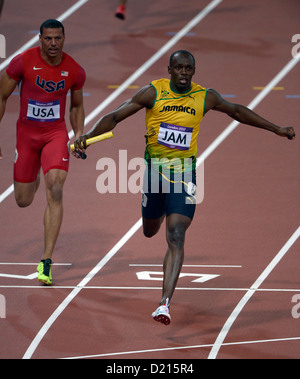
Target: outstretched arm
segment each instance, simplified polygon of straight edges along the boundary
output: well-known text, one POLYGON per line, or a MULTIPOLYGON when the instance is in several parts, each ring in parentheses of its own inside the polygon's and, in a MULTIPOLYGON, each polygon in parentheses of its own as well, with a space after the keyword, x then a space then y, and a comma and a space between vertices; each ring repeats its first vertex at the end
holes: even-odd
MULTIPOLYGON (((8 98, 12 93, 16 87, 17 85, 17 81, 13 80, 15 79, 10 78, 6 72, 4 72, 1 78, 0 83, 0 123, 5 113, 6 103, 8 98)), ((0 159, 2 159, 1 146, 0 148, 0 159)))
POLYGON ((241 123, 264 129, 272 132, 280 136, 285 137, 289 139, 295 138, 295 133, 293 127, 281 127, 263 118, 248 108, 242 105, 233 103, 227 101, 216 91, 212 89, 208 89, 205 107, 205 113, 210 110, 214 110, 219 111, 225 113, 234 119, 241 123))
POLYGON ((110 131, 115 128, 118 123, 130 116, 134 114, 145 107, 151 107, 154 103, 156 94, 154 89, 151 85, 144 87, 139 91, 130 99, 126 101, 113 111, 105 115, 97 121, 90 131, 78 138, 74 143, 75 149, 82 150, 82 148, 86 149, 86 140, 99 135, 110 131))

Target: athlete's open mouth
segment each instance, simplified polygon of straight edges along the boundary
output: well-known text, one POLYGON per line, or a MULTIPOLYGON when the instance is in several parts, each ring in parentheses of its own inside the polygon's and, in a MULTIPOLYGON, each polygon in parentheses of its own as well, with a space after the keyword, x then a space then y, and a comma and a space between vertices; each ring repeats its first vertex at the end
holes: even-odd
POLYGON ((188 83, 188 79, 186 78, 180 78, 179 80, 180 84, 183 84, 184 85, 188 83))
POLYGON ((52 49, 54 48, 50 49, 47 51, 51 54, 57 54, 58 50, 59 49, 52 49))

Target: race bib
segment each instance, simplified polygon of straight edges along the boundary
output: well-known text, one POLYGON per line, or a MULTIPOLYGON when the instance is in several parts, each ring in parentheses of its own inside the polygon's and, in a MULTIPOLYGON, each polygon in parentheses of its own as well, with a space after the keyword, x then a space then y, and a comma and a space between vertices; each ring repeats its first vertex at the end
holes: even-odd
POLYGON ((60 105, 59 100, 52 102, 45 103, 34 101, 36 100, 29 100, 28 106, 27 117, 29 119, 35 121, 50 122, 58 120, 60 117, 60 105))
POLYGON ((191 143, 193 128, 179 126, 165 123, 161 123, 158 136, 158 143, 172 149, 189 150, 191 143))

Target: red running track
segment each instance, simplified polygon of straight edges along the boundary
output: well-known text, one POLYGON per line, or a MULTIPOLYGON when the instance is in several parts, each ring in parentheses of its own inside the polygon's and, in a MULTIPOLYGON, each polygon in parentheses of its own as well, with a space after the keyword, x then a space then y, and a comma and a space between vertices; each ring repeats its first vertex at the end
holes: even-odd
MULTIPOLYGON (((167 327, 154 322, 150 315, 157 306, 161 293, 161 266, 166 247, 163 228, 156 238, 145 240, 140 227, 140 194, 126 193, 100 194, 95 186, 102 171, 96 168, 97 162, 106 156, 115 160, 119 171, 119 154, 127 153, 127 162, 136 157, 143 157, 145 128, 143 111, 120 124, 113 139, 91 147, 86 161, 73 160, 65 189, 64 203, 65 213, 63 225, 54 255, 54 286, 50 288, 39 285, 33 275, 43 250, 43 217, 45 198, 43 184, 30 208, 20 209, 15 205, 13 194, 3 198, 3 193, 11 186, 15 140, 15 124, 18 113, 18 95, 10 97, 1 126, 1 146, 4 159, 0 161, 0 232, 1 248, 0 271, 0 299, 6 299, 6 317, 0 319, 0 358, 73 358, 90 357, 110 359, 129 358, 133 359, 280 358, 300 358, 299 307, 300 289, 299 282, 300 138, 289 141, 258 129, 240 125, 209 153, 204 164, 204 201, 198 205, 195 219, 187 235, 185 264, 172 303, 172 324, 167 327), (122 239, 131 230, 130 238, 122 239)), ((266 118, 285 126, 292 125, 299 135, 299 88, 300 64, 292 60, 292 36, 299 33, 299 2, 295 0, 244 0, 224 0, 216 3, 172 0, 145 2, 129 0, 126 21, 120 21, 113 16, 116 5, 114 1, 88 0, 64 20, 66 31, 65 50, 83 65, 88 73, 85 90, 86 129, 90 128, 98 117, 117 106, 150 81, 167 75, 168 58, 172 51, 183 48, 189 50, 196 56, 197 70, 194 80, 206 87, 213 87, 232 101, 248 105, 256 98, 255 110, 266 118), (208 5, 215 5, 209 12, 164 51, 160 50, 208 5), (273 78, 279 78, 275 86, 267 87, 273 78), (162 52, 157 60, 149 61, 157 52, 162 52), (258 99, 263 87, 266 92, 264 98, 258 99), (100 114, 91 115, 100 104, 100 114), (287 66, 282 78, 276 75, 287 66), (145 69, 132 77, 142 65, 145 69)), ((46 0, 22 2, 11 0, 4 5, 1 21, 1 32, 6 38, 7 58, 33 37, 44 19, 59 16, 77 2, 53 0, 50 13, 46 0)), ((203 121, 199 137, 199 156, 208 151, 217 138, 232 123, 230 118, 210 111, 203 121)), ((135 174, 135 170, 128 170, 128 178, 135 174)))

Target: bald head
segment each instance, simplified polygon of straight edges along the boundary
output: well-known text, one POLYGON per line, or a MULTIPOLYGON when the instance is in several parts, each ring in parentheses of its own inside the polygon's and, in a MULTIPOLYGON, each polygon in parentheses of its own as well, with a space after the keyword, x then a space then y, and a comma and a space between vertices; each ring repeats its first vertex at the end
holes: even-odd
POLYGON ((195 59, 193 55, 189 52, 185 50, 177 50, 179 51, 175 51, 170 57, 169 66, 171 67, 174 60, 174 59, 180 57, 178 56, 183 56, 188 58, 188 57, 192 60, 194 67, 195 65, 195 59))

